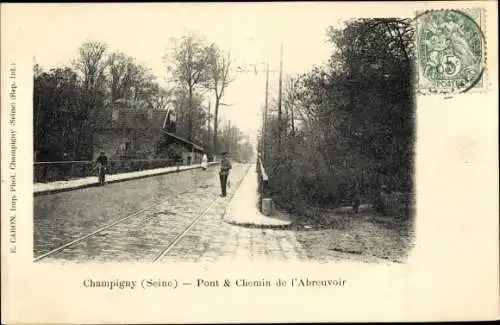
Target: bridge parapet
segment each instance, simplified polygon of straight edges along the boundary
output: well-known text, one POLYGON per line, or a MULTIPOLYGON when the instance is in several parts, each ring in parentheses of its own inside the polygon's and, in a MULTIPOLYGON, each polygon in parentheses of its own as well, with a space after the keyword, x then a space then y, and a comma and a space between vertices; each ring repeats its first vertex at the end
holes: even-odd
POLYGON ((274 206, 271 196, 269 185, 269 177, 267 173, 260 157, 259 157, 257 161, 257 169, 259 189, 259 209, 263 214, 268 216, 273 214, 274 206))
MULTIPOLYGON (((51 182, 78 178, 82 178, 96 175, 95 161, 61 161, 39 162, 35 162, 33 166, 34 170, 33 178, 35 183, 42 182, 51 182)), ((113 160, 108 160, 107 174, 109 175, 148 170, 169 167, 181 166, 181 162, 173 159, 117 159, 113 160)))

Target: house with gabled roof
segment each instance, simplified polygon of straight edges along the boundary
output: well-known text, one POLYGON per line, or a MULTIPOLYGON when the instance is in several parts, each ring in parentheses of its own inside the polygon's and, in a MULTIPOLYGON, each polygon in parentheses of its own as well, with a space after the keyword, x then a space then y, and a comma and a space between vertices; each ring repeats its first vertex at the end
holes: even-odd
POLYGON ((186 165, 199 162, 204 151, 203 147, 176 135, 175 116, 173 109, 141 109, 117 105, 113 105, 97 112, 96 130, 94 141, 94 156, 98 155, 100 151, 104 151, 112 159, 153 159, 157 158, 170 159, 186 165))

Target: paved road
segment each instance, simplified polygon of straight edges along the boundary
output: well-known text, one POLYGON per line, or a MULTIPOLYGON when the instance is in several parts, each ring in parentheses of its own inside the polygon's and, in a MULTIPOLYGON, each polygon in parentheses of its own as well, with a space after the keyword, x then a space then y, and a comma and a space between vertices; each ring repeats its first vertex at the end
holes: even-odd
MULTIPOLYGON (((307 254, 295 238, 293 231, 250 229, 228 224, 221 220, 230 198, 220 198, 217 172, 215 167, 205 171, 197 170, 148 178, 69 192, 37 197, 35 199, 35 258, 68 242, 123 217, 133 214, 138 210, 145 209, 120 223, 48 257, 42 261, 61 260, 84 262, 89 261, 107 262, 134 261, 152 261, 159 257, 158 262, 177 261, 181 260, 208 262, 224 259, 244 258, 250 260, 260 258, 271 260, 298 260, 307 259, 307 254), (194 219, 207 210, 211 207, 196 224, 166 253, 162 253, 191 223, 194 219)), ((235 190, 235 186, 248 171, 249 165, 235 164, 231 176, 232 187, 229 191, 230 196, 235 190)))
POLYGON ((251 170, 249 165, 234 164, 230 179, 233 185, 227 198, 219 197, 220 190, 217 167, 212 167, 205 171, 199 169, 135 180, 38 197, 34 197, 34 256, 38 257, 71 241, 122 218, 131 216, 116 225, 45 258, 41 261, 105 262, 142 261, 173 262, 177 261, 210 262, 232 259, 280 261, 278 260, 328 262, 349 260, 369 263, 400 260, 408 243, 408 236, 399 232, 398 227, 374 222, 371 216, 343 218, 331 229, 304 230, 292 228, 288 230, 248 228, 226 223, 222 218, 238 182, 251 170), (188 231, 183 233, 199 215, 203 215, 188 231))
MULTIPOLYGON (((144 245, 153 238, 153 229, 160 229, 171 233, 174 227, 181 227, 216 198, 218 198, 219 186, 216 167, 212 167, 205 171, 199 169, 112 184, 101 187, 88 188, 34 198, 34 249, 35 257, 45 253, 85 234, 142 209, 153 208, 136 215, 100 234, 93 240, 87 240, 75 246, 73 257, 58 253, 58 258, 80 259, 85 258, 99 258, 103 247, 92 246, 98 238, 103 242, 113 242, 112 238, 128 236, 128 243, 131 247, 144 245)), ((248 167, 241 164, 235 164, 231 177, 233 183, 242 177, 248 167)), ((113 259, 121 259, 121 256, 113 256, 113 259)), ((122 258, 130 259, 129 255, 122 258)), ((69 255, 72 250, 67 250, 69 255)))
POLYGON ((307 253, 302 246, 296 239, 296 233, 290 230, 280 230, 249 228, 229 224, 221 220, 222 207, 218 207, 218 210, 214 210, 211 214, 201 220, 189 231, 189 235, 185 236, 161 261, 174 262, 179 260, 193 262, 205 262, 210 263, 218 261, 235 260, 251 261, 256 260, 279 261, 302 261, 308 259, 307 253))

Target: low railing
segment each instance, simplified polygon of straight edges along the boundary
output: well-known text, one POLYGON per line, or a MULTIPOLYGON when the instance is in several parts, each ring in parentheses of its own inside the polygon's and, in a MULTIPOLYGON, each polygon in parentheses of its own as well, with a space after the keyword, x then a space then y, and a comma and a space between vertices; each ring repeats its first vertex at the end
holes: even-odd
POLYGON ((259 157, 257 164, 257 169, 259 185, 259 193, 260 191, 262 197, 267 199, 270 195, 269 186, 269 178, 266 172, 262 162, 260 158, 259 157))
MULTIPOLYGON (((265 214, 271 214, 272 207, 268 207, 263 211, 263 200, 266 199, 270 200, 271 195, 269 187, 269 178, 267 173, 262 162, 261 158, 258 158, 257 163, 257 171, 258 183, 259 189, 258 187, 259 201, 259 210, 262 212, 265 212, 265 214)), ((272 206, 272 201, 270 204, 272 206)))
MULTIPOLYGON (((95 161, 56 161, 54 162, 34 162, 34 182, 47 182, 67 180, 92 176, 97 176, 97 171, 95 161)), ((148 160, 144 159, 134 159, 130 160, 109 160, 106 174, 113 174, 130 172, 161 168, 181 165, 180 161, 169 159, 152 159, 148 160)))

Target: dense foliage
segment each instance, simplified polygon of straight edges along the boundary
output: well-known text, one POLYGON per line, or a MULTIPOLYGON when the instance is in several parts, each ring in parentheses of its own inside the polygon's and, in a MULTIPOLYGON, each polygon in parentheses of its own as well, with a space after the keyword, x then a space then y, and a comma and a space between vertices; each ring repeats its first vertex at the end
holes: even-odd
POLYGON ((413 79, 413 30, 408 19, 360 19, 347 22, 345 27, 340 29, 330 28, 326 34, 333 47, 331 58, 327 64, 315 67, 308 73, 289 80, 283 96, 284 119, 278 120, 277 115, 270 113, 265 125, 263 137, 263 157, 270 176, 272 190, 277 201, 293 209, 309 206, 331 207, 350 202, 356 195, 370 201, 384 184, 390 191, 411 192, 413 188, 413 146, 415 133, 413 79))

